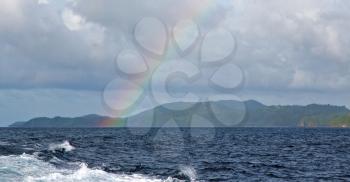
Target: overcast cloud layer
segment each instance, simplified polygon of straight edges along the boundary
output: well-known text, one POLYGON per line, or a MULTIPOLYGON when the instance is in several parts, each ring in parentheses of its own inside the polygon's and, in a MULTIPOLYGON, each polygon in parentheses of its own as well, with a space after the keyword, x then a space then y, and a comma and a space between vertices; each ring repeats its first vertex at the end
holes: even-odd
MULTIPOLYGON (((182 0, 178 1, 162 0, 141 1, 135 0, 67 0, 63 1, 43 0, 1 0, 0 5, 0 96, 1 109, 0 126, 19 120, 28 119, 35 116, 75 115, 91 113, 105 113, 101 103, 101 93, 106 84, 118 77, 114 68, 115 57, 123 48, 131 45, 134 27, 142 17, 157 17, 169 27, 173 27, 181 19, 192 19, 204 33, 217 26, 227 28, 236 36, 238 48, 233 62, 243 70, 245 77, 244 87, 239 94, 244 99, 255 98, 268 104, 293 104, 326 103, 349 106, 350 76, 350 2, 346 0, 235 0, 231 1, 193 0, 182 0)), ((197 87, 198 92, 206 88, 204 84, 197 87)))

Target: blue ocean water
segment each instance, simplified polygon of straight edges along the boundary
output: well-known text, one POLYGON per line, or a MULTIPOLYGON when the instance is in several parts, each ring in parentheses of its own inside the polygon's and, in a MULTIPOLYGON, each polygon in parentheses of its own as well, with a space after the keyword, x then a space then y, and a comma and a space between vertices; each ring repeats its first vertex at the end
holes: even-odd
POLYGON ((22 129, 0 128, 0 181, 133 181, 271 181, 350 181, 350 129, 332 129, 322 128, 318 129, 288 128, 167 128, 160 129, 156 128, 151 130, 139 128, 135 129, 120 128, 90 129, 22 129))

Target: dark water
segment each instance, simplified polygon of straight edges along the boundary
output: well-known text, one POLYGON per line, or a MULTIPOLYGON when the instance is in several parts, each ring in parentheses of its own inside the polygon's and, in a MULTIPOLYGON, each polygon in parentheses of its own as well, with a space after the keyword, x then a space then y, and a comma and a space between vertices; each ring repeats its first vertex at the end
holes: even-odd
MULTIPOLYGON (((350 129, 340 129, 254 128, 232 128, 210 129, 206 128, 188 129, 169 128, 156 131, 147 132, 143 129, 135 129, 131 131, 127 129, 15 129, 1 128, 0 134, 0 181, 22 180, 31 175, 35 175, 35 172, 22 171, 11 174, 23 164, 24 168, 38 168, 38 172, 48 168, 54 168, 41 175, 51 176, 54 170, 64 176, 71 174, 70 178, 61 178, 65 180, 75 177, 65 169, 75 171, 77 164, 85 163, 92 174, 81 181, 106 181, 114 175, 122 175, 131 181, 141 181, 147 179, 153 180, 184 181, 303 181, 350 181, 350 129), (23 158, 23 153, 30 154, 23 158), (135 178, 134 174, 142 175, 135 178), (24 159, 28 163, 23 163, 24 159)), ((122 179, 115 176, 112 181, 122 181, 122 179)), ((43 182, 48 178, 42 178, 43 182)))

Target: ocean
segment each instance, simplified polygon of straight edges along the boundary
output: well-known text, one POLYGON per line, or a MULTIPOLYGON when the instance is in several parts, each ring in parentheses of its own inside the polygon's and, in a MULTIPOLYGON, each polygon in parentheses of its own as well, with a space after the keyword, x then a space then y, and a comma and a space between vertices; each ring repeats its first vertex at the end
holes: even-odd
POLYGON ((308 128, 161 128, 135 128, 131 129, 125 128, 36 129, 0 128, 0 182, 16 181, 61 181, 118 181, 123 182, 136 181, 148 182, 207 181, 350 181, 350 129, 308 128))

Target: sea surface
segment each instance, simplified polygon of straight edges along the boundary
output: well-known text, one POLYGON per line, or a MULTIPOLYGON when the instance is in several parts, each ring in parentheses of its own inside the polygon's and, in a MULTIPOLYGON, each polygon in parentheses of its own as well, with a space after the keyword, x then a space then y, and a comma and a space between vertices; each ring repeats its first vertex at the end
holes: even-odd
POLYGON ((125 128, 91 129, 24 129, 0 128, 0 181, 44 181, 94 181, 140 181, 151 182, 165 181, 169 182, 184 181, 350 181, 350 129, 339 129, 267 128, 181 128, 145 129, 139 128, 129 129, 125 128))

